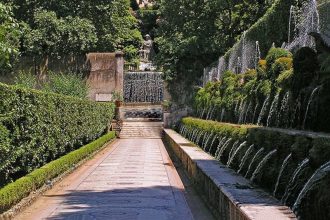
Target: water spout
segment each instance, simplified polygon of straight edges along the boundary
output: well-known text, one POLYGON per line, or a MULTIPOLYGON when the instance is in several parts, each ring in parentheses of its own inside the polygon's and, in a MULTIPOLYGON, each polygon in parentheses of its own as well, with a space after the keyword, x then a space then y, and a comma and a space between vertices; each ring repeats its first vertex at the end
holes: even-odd
POLYGON ((276 183, 273 193, 274 196, 276 196, 276 192, 277 192, 280 181, 283 173, 288 163, 292 156, 291 152, 284 160, 281 167, 276 183))
POLYGON ((290 191, 292 187, 295 183, 299 173, 306 168, 309 162, 309 160, 310 159, 306 158, 299 164, 297 168, 294 172, 286 188, 285 193, 282 198, 282 202, 285 203, 286 203, 291 193, 291 191, 290 191))
POLYGON ((277 153, 277 149, 276 149, 272 151, 267 154, 261 161, 258 165, 256 169, 253 173, 251 178, 249 179, 253 182, 255 181, 257 177, 262 171, 265 166, 271 157, 277 153))
POLYGON ((330 172, 330 161, 329 161, 316 170, 309 180, 308 180, 299 194, 293 206, 293 211, 297 211, 301 203, 302 199, 304 199, 309 190, 313 188, 313 186, 319 182, 322 178, 330 172))

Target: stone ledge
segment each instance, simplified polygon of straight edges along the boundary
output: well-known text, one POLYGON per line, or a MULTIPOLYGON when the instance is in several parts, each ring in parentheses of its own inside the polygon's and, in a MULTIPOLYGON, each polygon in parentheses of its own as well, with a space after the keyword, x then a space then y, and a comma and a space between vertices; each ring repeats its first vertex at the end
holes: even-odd
POLYGON ((197 189, 203 196, 207 204, 218 219, 239 220, 268 220, 297 219, 291 210, 262 190, 255 188, 250 181, 237 174, 232 170, 223 165, 217 161, 211 156, 171 129, 164 129, 164 141, 173 151, 182 163, 189 176, 192 180, 197 189))

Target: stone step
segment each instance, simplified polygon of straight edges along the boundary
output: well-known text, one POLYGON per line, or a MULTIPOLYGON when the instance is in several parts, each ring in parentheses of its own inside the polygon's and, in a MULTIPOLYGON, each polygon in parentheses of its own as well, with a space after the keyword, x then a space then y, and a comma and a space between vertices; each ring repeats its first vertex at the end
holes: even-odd
POLYGON ((121 130, 119 137, 122 138, 148 138, 146 139, 153 138, 157 138, 157 139, 161 138, 161 136, 163 128, 163 123, 161 122, 146 122, 136 121, 134 122, 124 121, 121 130))

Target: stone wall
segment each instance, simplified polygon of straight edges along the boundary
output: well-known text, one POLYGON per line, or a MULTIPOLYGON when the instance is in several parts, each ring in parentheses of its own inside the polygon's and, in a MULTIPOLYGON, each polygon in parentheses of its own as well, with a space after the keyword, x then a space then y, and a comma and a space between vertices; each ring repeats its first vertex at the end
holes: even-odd
POLYGON ((93 100, 100 101, 110 101, 112 92, 116 91, 117 92, 123 93, 123 82, 124 62, 123 53, 119 52, 117 53, 91 53, 87 54, 87 64, 89 71, 87 81, 89 88, 89 92, 88 97, 93 100))
POLYGON ((164 134, 164 141, 168 147, 181 162, 183 166, 195 187, 202 196, 204 200, 217 219, 236 220, 269 219, 289 219, 293 220, 297 218, 288 207, 284 206, 277 200, 272 197, 262 190, 257 188, 248 180, 240 176, 217 161, 211 156, 174 131, 169 129, 165 129, 164 134))

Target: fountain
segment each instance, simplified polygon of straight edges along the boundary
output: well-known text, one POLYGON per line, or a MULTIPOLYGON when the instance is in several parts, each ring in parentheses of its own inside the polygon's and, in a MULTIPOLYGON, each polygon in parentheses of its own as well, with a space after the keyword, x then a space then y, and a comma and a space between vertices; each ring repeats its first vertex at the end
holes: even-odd
POLYGON ((265 100, 264 102, 258 118, 257 124, 260 125, 261 125, 262 120, 266 114, 267 109, 269 104, 270 96, 271 95, 268 95, 265 100))
POLYGON ((253 182, 254 182, 259 174, 260 174, 264 167, 272 156, 276 153, 277 153, 277 149, 274 149, 274 150, 268 153, 261 161, 258 165, 254 172, 253 173, 251 178, 249 179, 253 182))
POLYGON ((319 33, 320 20, 316 0, 312 0, 309 2, 304 4, 301 10, 301 13, 298 13, 294 7, 291 7, 290 12, 289 28, 288 39, 288 43, 285 49, 292 50, 303 47, 308 47, 315 48, 315 42, 313 38, 308 33, 314 32, 319 33), (295 31, 293 40, 291 41, 292 30, 291 26, 294 24, 295 25, 294 29, 295 31))
POLYGON ((321 86, 316 87, 312 92, 310 97, 308 103, 304 117, 303 124, 303 130, 305 127, 307 118, 311 104, 314 99, 315 95, 318 90, 322 88, 322 84, 321 86))
POLYGON ((272 123, 275 118, 275 121, 277 121, 278 115, 277 116, 278 112, 277 110, 279 99, 279 92, 274 98, 273 102, 272 102, 270 110, 268 116, 267 120, 267 124, 266 126, 268 127, 272 125, 274 123, 272 123))
POLYGON ((286 168, 287 165, 292 156, 291 152, 284 160, 281 167, 277 180, 275 186, 273 193, 273 196, 276 196, 276 192, 277 192, 280 181, 285 168, 286 168))
POLYGON ((229 146, 231 141, 232 141, 232 138, 229 138, 223 145, 219 151, 219 152, 216 158, 218 160, 220 160, 221 156, 222 158, 223 153, 228 146, 229 146))
POLYGON ((306 183, 301 191, 298 196, 294 204, 292 209, 293 211, 297 211, 301 203, 302 199, 304 199, 309 190, 313 188, 322 178, 330 172, 330 161, 329 161, 323 165, 314 172, 314 173, 306 183))
POLYGON ((242 148, 246 146, 247 142, 245 141, 239 145, 232 155, 231 154, 227 163, 227 167, 231 167, 232 163, 233 163, 234 159, 237 154, 242 148))
POLYGON ((158 72, 127 72, 124 76, 124 98, 125 102, 148 102, 155 103, 163 101, 164 89, 164 83, 162 77, 162 73, 158 72))
POLYGON ((294 172, 286 188, 285 193, 282 198, 282 202, 285 204, 290 195, 292 186, 293 186, 296 181, 297 178, 301 171, 305 168, 306 168, 309 162, 309 160, 310 159, 306 158, 299 164, 297 168, 294 172))
POLYGON ((254 145, 252 144, 245 153, 243 157, 239 166, 238 174, 239 172, 240 174, 245 165, 247 160, 252 152, 253 152, 254 145))
POLYGON ((250 163, 247 171, 245 175, 245 178, 247 178, 252 171, 252 166, 262 153, 263 153, 264 149, 265 148, 260 148, 257 152, 252 159, 250 163))

